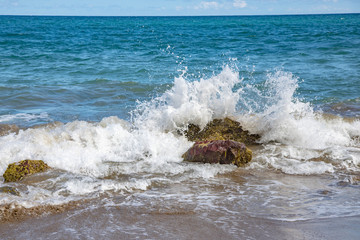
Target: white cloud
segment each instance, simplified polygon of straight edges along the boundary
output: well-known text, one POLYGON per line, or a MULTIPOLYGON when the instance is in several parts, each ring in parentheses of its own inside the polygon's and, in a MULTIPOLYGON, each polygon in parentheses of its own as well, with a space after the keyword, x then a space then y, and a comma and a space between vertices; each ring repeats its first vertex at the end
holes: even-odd
POLYGON ((219 9, 221 6, 218 2, 214 1, 208 1, 210 2, 203 1, 198 5, 193 8, 197 10, 200 9, 219 9))
POLYGON ((246 1, 242 0, 234 0, 233 5, 235 8, 245 8, 247 5, 246 1))
POLYGON ((196 10, 206 10, 217 9, 215 10, 222 9, 226 9, 228 10, 232 8, 243 8, 247 7, 247 2, 244 0, 232 0, 229 2, 225 3, 221 3, 221 1, 202 1, 197 5, 196 5, 193 7, 192 8, 196 10))

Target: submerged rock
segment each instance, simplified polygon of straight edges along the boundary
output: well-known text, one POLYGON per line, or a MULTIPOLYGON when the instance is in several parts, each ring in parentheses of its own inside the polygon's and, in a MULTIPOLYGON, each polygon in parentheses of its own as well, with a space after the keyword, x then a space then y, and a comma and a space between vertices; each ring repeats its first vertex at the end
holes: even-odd
POLYGON ((246 148, 245 144, 238 142, 230 140, 214 140, 212 141, 203 141, 197 142, 183 155, 184 161, 194 162, 211 163, 230 164, 234 164, 238 166, 242 166, 251 161, 252 157, 252 153, 250 149, 246 148))
POLYGON ((242 129, 240 123, 229 118, 223 119, 216 119, 208 123, 202 131, 199 126, 191 124, 188 127, 187 131, 185 131, 185 136, 191 141, 202 141, 223 140, 231 140, 239 142, 242 142, 246 144, 258 144, 256 143, 260 138, 260 136, 255 134, 251 134, 247 131, 242 129))
POLYGON ((18 181, 24 178, 25 176, 33 174, 40 172, 43 172, 50 168, 48 165, 41 160, 24 160, 16 163, 10 164, 9 163, 8 167, 3 175, 5 183, 6 182, 11 182, 18 181))
POLYGON ((18 126, 11 124, 13 125, 4 124, 0 124, 0 136, 4 136, 9 134, 12 133, 16 133, 16 135, 19 131, 20 130, 18 126))
POLYGON ((19 191, 15 188, 14 187, 4 186, 5 187, 0 187, 0 193, 6 193, 17 196, 21 196, 20 195, 19 191))
POLYGON ((39 217, 45 215, 60 213, 66 211, 77 208, 84 205, 88 200, 79 200, 77 201, 71 201, 67 203, 56 205, 40 205, 32 207, 26 207, 19 205, 15 203, 1 204, 0 207, 0 223, 5 222, 17 222, 21 220, 24 220, 31 217, 39 217))

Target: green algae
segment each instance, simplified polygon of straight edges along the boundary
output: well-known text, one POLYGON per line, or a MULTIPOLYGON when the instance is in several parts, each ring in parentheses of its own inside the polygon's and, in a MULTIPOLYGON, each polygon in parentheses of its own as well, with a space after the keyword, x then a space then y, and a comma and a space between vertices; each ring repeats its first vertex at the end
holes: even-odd
POLYGON ((4 186, 5 187, 0 187, 0 193, 5 193, 17 196, 20 196, 20 192, 15 188, 14 187, 4 186))
POLYGON ((257 144, 257 142, 260 138, 260 136, 255 134, 251 134, 247 131, 242 128, 239 122, 233 120, 229 118, 223 119, 215 119, 209 123, 201 130, 199 126, 193 124, 189 124, 188 128, 185 132, 185 136, 187 137, 189 141, 201 141, 224 140, 231 140, 239 142, 242 142, 246 144, 257 144))
POLYGON ((33 174, 40 172, 43 172, 50 168, 48 165, 41 160, 25 160, 15 163, 9 164, 8 167, 3 175, 4 179, 4 182, 13 182, 18 181, 24 178, 25 176, 33 174))
POLYGON ((242 167, 248 163, 252 160, 252 151, 248 148, 246 147, 244 151, 240 150, 239 151, 235 160, 233 163, 234 164, 238 166, 238 167, 242 167))

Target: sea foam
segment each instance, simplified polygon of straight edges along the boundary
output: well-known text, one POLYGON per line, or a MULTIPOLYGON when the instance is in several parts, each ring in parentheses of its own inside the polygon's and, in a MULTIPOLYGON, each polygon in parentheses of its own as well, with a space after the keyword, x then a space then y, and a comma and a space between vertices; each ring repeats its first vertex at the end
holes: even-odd
MULTIPOLYGON (((282 71, 277 71, 268 75, 266 80, 261 87, 264 91, 254 91, 251 86, 251 90, 255 95, 255 99, 260 99, 256 105, 245 113, 237 117, 247 129, 254 133, 261 135, 261 143, 265 146, 264 151, 255 157, 268 165, 281 170, 286 173, 295 174, 311 174, 329 172, 334 172, 336 164, 342 166, 346 163, 358 169, 360 155, 359 143, 360 129, 360 121, 356 119, 347 120, 340 116, 328 115, 321 112, 315 112, 312 105, 308 102, 304 102, 296 96, 296 91, 298 87, 298 78, 290 73, 282 71), (314 162, 310 160, 331 159, 334 164, 326 162, 314 162), (344 153, 340 159, 337 152, 340 147, 344 153), (346 153, 352 152, 351 156, 346 153)), ((242 101, 250 101, 247 99, 242 99, 242 101)), ((250 106, 250 104, 244 104, 243 105, 250 106)))

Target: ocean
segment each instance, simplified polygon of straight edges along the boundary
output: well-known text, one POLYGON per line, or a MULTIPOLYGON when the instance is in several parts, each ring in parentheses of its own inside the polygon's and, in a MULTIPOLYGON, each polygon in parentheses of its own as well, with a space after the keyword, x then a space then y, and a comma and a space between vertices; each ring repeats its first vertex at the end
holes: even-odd
POLYGON ((3 129, 15 125, 21 130, 16 132, 0 131, 0 175, 4 173, 8 164, 27 159, 43 160, 51 167, 50 171, 30 177, 15 183, 4 183, 0 176, 0 187, 9 186, 18 189, 19 195, 0 193, 0 208, 3 220, 0 224, 1 239, 144 239, 354 239, 359 236, 360 206, 360 14, 256 16, 165 17, 65 17, 37 16, 0 16, 0 123, 3 129), (260 136, 259 145, 248 146, 253 152, 253 160, 244 167, 184 162, 181 156, 193 143, 178 133, 192 123, 203 127, 212 120, 226 117, 239 121, 245 129, 260 136))

